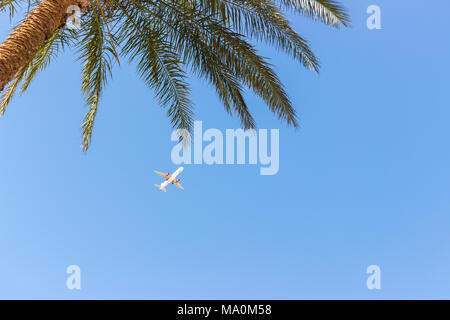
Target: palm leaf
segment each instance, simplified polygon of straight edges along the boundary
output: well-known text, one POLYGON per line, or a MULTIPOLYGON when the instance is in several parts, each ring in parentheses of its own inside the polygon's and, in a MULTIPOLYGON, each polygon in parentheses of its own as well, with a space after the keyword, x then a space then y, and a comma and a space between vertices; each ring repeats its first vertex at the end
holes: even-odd
MULTIPOLYGON (((84 95, 88 109, 82 125, 82 147, 85 152, 89 148, 100 99, 111 73, 114 60, 120 63, 119 54, 137 66, 137 72, 144 82, 154 93, 160 105, 167 109, 167 115, 173 127, 189 132, 192 128, 194 103, 190 100, 190 89, 187 71, 209 82, 228 113, 237 115, 244 129, 255 129, 256 123, 244 98, 244 90, 248 89, 261 98, 270 110, 288 125, 298 126, 297 115, 283 85, 267 59, 259 55, 257 45, 263 43, 271 46, 288 55, 306 68, 318 72, 320 67, 318 59, 310 48, 309 42, 294 30, 285 15, 289 11, 300 14, 333 27, 350 26, 350 18, 346 10, 335 0, 83 0, 83 14, 81 28, 78 32, 58 28, 36 53, 30 61, 20 69, 3 94, 0 106, 0 117, 22 81, 21 92, 25 91, 38 73, 47 67, 64 48, 73 43, 78 46, 82 65, 81 89, 84 95)), ((26 4, 29 9, 39 4, 38 0, 0 0, 0 12, 8 12, 11 16, 26 4)))

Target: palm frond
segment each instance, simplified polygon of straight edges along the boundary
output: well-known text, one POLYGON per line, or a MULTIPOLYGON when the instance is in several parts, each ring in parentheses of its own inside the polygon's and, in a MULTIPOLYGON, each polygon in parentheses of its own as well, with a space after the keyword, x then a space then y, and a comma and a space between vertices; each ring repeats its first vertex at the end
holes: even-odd
POLYGON ((291 9, 304 15, 312 18, 325 24, 330 26, 337 27, 341 26, 348 27, 351 25, 351 20, 349 15, 347 11, 340 5, 338 1, 332 0, 279 0, 284 7, 288 9, 291 9))
POLYGON ((267 43, 286 53, 301 63, 307 68, 316 72, 319 70, 319 62, 309 46, 309 43, 295 32, 290 26, 289 21, 285 18, 277 5, 273 2, 269 0, 200 0, 200 7, 218 20, 223 25, 237 32, 267 43))
POLYGON ((103 22, 98 8, 93 7, 93 9, 88 17, 82 25, 80 45, 81 59, 83 65, 82 74, 82 83, 81 88, 86 101, 86 105, 89 109, 82 124, 82 147, 83 151, 87 151, 91 143, 93 128, 98 109, 99 102, 103 89, 107 82, 108 77, 111 73, 112 63, 111 58, 114 54, 109 38, 106 37, 103 22))
POLYGON ((17 10, 18 4, 18 0, 1 0, 0 3, 0 12, 7 11, 8 11, 10 19, 12 19, 17 10))
POLYGON ((189 98, 190 94, 190 89, 186 80, 186 76, 185 72, 182 68, 182 64, 177 53, 171 50, 171 47, 164 38, 164 33, 160 30, 147 27, 153 22, 147 20, 140 10, 127 11, 123 10, 127 18, 121 28, 120 37, 124 43, 122 53, 130 58, 130 62, 138 58, 138 72, 148 87, 155 90, 156 96, 162 106, 168 107, 167 114, 171 121, 173 128, 191 130, 193 122, 193 104, 189 98))
MULTIPOLYGON (((210 19, 207 21, 198 20, 194 19, 194 13, 187 17, 183 11, 171 8, 173 16, 172 24, 176 23, 171 36, 172 41, 175 47, 182 48, 181 52, 186 60, 198 66, 200 57, 206 56, 207 51, 216 52, 222 62, 219 66, 223 69, 227 70, 264 100, 271 110, 290 125, 297 126, 298 124, 295 112, 287 95, 280 81, 267 62, 257 54, 255 48, 242 39, 241 35, 234 32, 222 25, 217 21, 210 19), (207 50, 197 47, 203 42, 208 48, 207 50)), ((211 68, 218 64, 207 64, 203 63, 199 68, 206 69, 208 74, 214 74, 214 72, 208 71, 207 68, 211 68)), ((164 1, 158 1, 159 4, 164 5, 164 1)))
POLYGON ((26 73, 28 66, 27 64, 26 66, 22 67, 16 75, 14 79, 6 88, 2 95, 0 103, 0 117, 2 117, 3 116, 5 112, 7 107, 11 101, 21 81, 26 73))

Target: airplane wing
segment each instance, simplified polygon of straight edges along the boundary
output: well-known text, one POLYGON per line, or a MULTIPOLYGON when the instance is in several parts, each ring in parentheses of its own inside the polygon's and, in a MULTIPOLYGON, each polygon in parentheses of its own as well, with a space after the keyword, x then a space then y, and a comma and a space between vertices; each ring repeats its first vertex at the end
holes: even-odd
POLYGON ((172 183, 181 189, 184 190, 184 189, 180 183, 172 183))
POLYGON ((154 172, 162 177, 167 180, 171 177, 170 173, 168 176, 165 174, 161 172, 155 170, 154 172))

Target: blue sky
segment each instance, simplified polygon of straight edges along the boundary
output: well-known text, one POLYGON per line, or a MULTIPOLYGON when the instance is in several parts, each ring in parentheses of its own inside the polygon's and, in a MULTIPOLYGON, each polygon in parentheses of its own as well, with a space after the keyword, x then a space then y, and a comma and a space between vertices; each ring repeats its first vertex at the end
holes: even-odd
MULTIPOLYGON (((268 56, 285 84, 299 114, 301 129, 294 130, 279 122, 256 97, 248 94, 248 102, 260 128, 280 128, 280 169, 277 175, 261 176, 257 165, 186 165, 182 177, 184 191, 171 187, 165 194, 152 186, 161 181, 152 170, 173 171, 178 167, 171 162, 170 124, 164 113, 127 63, 115 68, 114 76, 104 94, 96 123, 93 143, 87 155, 80 150, 80 126, 85 113, 79 87, 80 69, 73 52, 67 52, 35 80, 29 91, 15 99, 0 122, 0 298, 50 299, 421 299, 450 298, 450 147, 448 84, 450 44, 448 40, 450 2, 440 0, 438 6, 428 6, 418 1, 361 0, 345 2, 352 16, 353 28, 346 30, 334 30, 299 16, 291 17, 295 29, 310 41, 322 64, 321 74, 316 76, 270 48, 260 48, 263 55, 268 56), (366 8, 374 3, 382 9, 382 30, 368 30, 366 8), (67 290, 66 285, 66 267, 74 264, 81 267, 81 290, 67 290), (374 264, 381 268, 381 290, 368 290, 366 268, 374 264)), ((240 122, 226 113, 210 87, 192 78, 197 120, 203 121, 204 128, 238 128, 240 122)), ((9 22, 4 15, 0 18, 1 40, 6 37, 9 22)))

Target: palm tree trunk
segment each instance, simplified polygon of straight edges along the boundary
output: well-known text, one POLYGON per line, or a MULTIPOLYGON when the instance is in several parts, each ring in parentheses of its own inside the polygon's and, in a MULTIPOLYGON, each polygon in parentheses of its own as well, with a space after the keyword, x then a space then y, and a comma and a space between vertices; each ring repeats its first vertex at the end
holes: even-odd
POLYGON ((67 8, 72 5, 84 4, 85 0, 43 0, 9 36, 0 46, 0 92, 12 80, 20 68, 30 61, 36 52, 53 33, 60 27, 65 24, 67 8))

